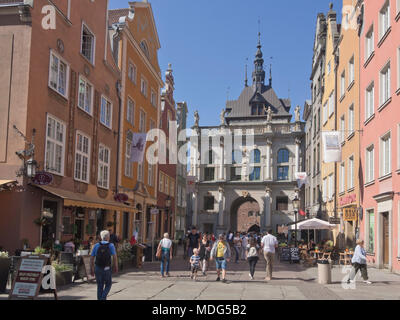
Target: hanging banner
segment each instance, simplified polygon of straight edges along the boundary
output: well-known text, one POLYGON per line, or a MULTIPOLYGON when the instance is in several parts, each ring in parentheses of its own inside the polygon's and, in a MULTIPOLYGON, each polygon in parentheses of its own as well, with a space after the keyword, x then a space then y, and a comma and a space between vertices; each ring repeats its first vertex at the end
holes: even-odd
POLYGON ((341 162, 341 149, 340 136, 340 132, 336 131, 331 131, 333 132, 322 132, 323 154, 323 160, 325 163, 340 162, 341 162))
POLYGON ((187 179, 187 183, 186 192, 189 193, 193 193, 195 190, 195 185, 196 177, 194 176, 187 176, 186 181, 187 179))
POLYGON ((296 172, 295 175, 296 180, 297 178, 298 188, 300 188, 304 185, 308 183, 308 177, 306 172, 296 172))
POLYGON ((147 134, 145 133, 133 133, 130 162, 135 162, 142 163, 143 161, 145 150, 146 142, 146 138, 147 134))

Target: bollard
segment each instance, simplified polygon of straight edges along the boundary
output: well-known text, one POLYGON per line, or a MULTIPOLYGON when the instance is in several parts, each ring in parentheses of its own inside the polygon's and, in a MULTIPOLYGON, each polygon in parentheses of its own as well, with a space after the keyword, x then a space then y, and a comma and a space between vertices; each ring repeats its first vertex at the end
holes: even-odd
POLYGON ((318 260, 318 283, 321 284, 329 284, 332 282, 331 269, 331 265, 328 260, 318 260))

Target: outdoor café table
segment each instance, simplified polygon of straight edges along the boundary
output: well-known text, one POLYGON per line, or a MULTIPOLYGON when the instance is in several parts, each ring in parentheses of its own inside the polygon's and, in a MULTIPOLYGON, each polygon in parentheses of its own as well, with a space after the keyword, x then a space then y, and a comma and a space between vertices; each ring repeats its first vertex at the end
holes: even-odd
POLYGON ((339 265, 343 260, 344 264, 345 265, 351 265, 351 260, 353 256, 354 252, 342 252, 344 253, 339 253, 340 256, 339 265))

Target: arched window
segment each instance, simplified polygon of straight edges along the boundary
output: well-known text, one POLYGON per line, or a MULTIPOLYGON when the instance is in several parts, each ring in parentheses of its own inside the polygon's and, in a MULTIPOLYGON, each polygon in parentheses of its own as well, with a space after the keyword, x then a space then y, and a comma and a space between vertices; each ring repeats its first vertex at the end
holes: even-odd
POLYGON ((148 58, 149 58, 149 53, 147 43, 143 40, 140 44, 140 46, 143 51, 148 58))
POLYGON ((278 163, 288 163, 289 161, 289 151, 286 149, 280 149, 278 152, 278 163))
POLYGON ((261 161, 261 154, 260 150, 256 149, 254 149, 251 153, 251 163, 260 163, 261 161))

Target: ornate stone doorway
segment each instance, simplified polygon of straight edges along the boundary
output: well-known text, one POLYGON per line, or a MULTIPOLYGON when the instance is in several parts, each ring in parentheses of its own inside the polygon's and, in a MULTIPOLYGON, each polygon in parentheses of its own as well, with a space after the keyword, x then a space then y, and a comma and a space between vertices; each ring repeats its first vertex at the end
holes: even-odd
POLYGON ((257 226, 260 228, 261 216, 260 207, 258 203, 254 198, 250 197, 239 197, 232 203, 230 213, 230 230, 240 232, 248 232, 250 228, 257 226))

